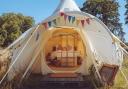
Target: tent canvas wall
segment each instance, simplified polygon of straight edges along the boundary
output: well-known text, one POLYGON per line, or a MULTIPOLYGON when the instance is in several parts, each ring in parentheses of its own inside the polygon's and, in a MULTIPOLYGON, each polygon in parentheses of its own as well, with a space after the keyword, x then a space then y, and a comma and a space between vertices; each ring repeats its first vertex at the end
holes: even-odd
POLYGON ((11 46, 12 55, 11 64, 9 69, 7 73, 8 75, 9 80, 11 80, 19 73, 24 73, 24 77, 30 70, 33 73, 40 73, 44 75, 45 74, 52 73, 71 72, 75 72, 80 73, 84 75, 88 75, 89 73, 89 68, 93 65, 97 68, 96 71, 99 72, 98 68, 101 68, 102 65, 105 64, 120 66, 122 62, 123 58, 123 53, 121 49, 120 50, 120 46, 119 42, 115 41, 113 37, 111 32, 109 30, 100 20, 93 16, 87 13, 82 12, 75 3, 74 0, 61 0, 61 3, 52 15, 37 25, 38 26, 33 27, 27 31, 16 40, 11 46), (53 70, 47 65, 45 56, 45 48, 46 44, 51 37, 53 36, 55 31, 60 31, 60 34, 62 29, 69 30, 75 32, 77 32, 82 40, 84 47, 83 58, 82 65, 78 68, 76 70, 68 71, 64 71, 58 70, 60 71, 53 70))

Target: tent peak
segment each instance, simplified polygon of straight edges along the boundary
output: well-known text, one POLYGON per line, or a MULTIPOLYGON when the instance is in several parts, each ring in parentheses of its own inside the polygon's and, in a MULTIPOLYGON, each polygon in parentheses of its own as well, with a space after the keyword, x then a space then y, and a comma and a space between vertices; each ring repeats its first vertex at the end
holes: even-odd
POLYGON ((74 0, 60 0, 60 4, 59 5, 55 11, 54 14, 60 12, 64 12, 77 11, 81 11, 77 5, 74 0))

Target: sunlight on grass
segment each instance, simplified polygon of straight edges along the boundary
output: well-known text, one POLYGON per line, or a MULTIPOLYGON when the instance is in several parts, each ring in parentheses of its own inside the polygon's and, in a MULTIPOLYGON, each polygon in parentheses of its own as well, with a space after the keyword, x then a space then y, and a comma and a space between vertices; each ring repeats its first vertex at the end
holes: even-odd
MULTIPOLYGON (((128 89, 128 85, 125 79, 121 73, 121 71, 119 71, 116 77, 114 86, 112 86, 114 87, 110 89, 128 89)), ((125 58, 123 64, 122 68, 121 69, 122 71, 125 75, 128 80, 128 58, 125 58)))

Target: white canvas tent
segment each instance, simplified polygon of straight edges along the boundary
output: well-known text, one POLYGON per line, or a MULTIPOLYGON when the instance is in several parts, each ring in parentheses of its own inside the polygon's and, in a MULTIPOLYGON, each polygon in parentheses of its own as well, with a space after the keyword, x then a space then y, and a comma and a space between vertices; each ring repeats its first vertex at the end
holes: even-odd
POLYGON ((61 1, 58 7, 52 15, 34 27, 31 28, 22 35, 10 46, 11 48, 12 55, 11 64, 9 69, 6 74, 7 75, 9 80, 12 80, 17 74, 22 73, 23 77, 30 71, 33 73, 41 73, 42 75, 50 73, 56 73, 67 72, 80 73, 84 75, 88 75, 89 73, 89 68, 93 65, 94 65, 99 76, 100 76, 99 72, 99 68, 101 68, 103 64, 115 65, 120 67, 122 63, 123 59, 123 52, 120 45, 120 42, 116 40, 115 39, 112 34, 106 26, 97 18, 87 13, 82 12, 75 3, 74 0, 61 0, 61 1), (78 33, 83 43, 84 47, 82 50, 83 55, 83 59, 82 63, 80 67, 74 70, 70 71, 64 71, 58 70, 60 71, 53 70, 48 66, 46 62, 45 55, 48 40, 53 36, 56 32, 61 33, 61 29, 63 34, 63 30, 70 31, 78 33))

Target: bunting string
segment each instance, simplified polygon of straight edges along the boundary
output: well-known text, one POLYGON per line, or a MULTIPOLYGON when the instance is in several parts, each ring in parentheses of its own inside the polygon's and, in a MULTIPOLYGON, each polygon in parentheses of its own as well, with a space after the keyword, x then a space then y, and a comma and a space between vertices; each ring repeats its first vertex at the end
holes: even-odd
POLYGON ((71 16, 66 14, 62 12, 60 12, 60 16, 57 18, 51 21, 43 23, 42 25, 43 25, 45 29, 48 29, 48 27, 52 27, 52 25, 56 26, 58 22, 59 24, 61 20, 63 19, 65 21, 65 25, 67 21, 68 22, 71 24, 72 23, 73 24, 77 24, 75 25, 80 26, 81 23, 82 28, 83 26, 84 28, 87 23, 89 25, 91 21, 91 18, 79 19, 74 16, 71 16), (61 19, 61 18, 62 18, 62 19, 61 19))
POLYGON ((65 23, 67 19, 67 15, 65 13, 64 17, 65 23))
POLYGON ((81 23, 84 28, 85 20, 81 20, 81 23))

